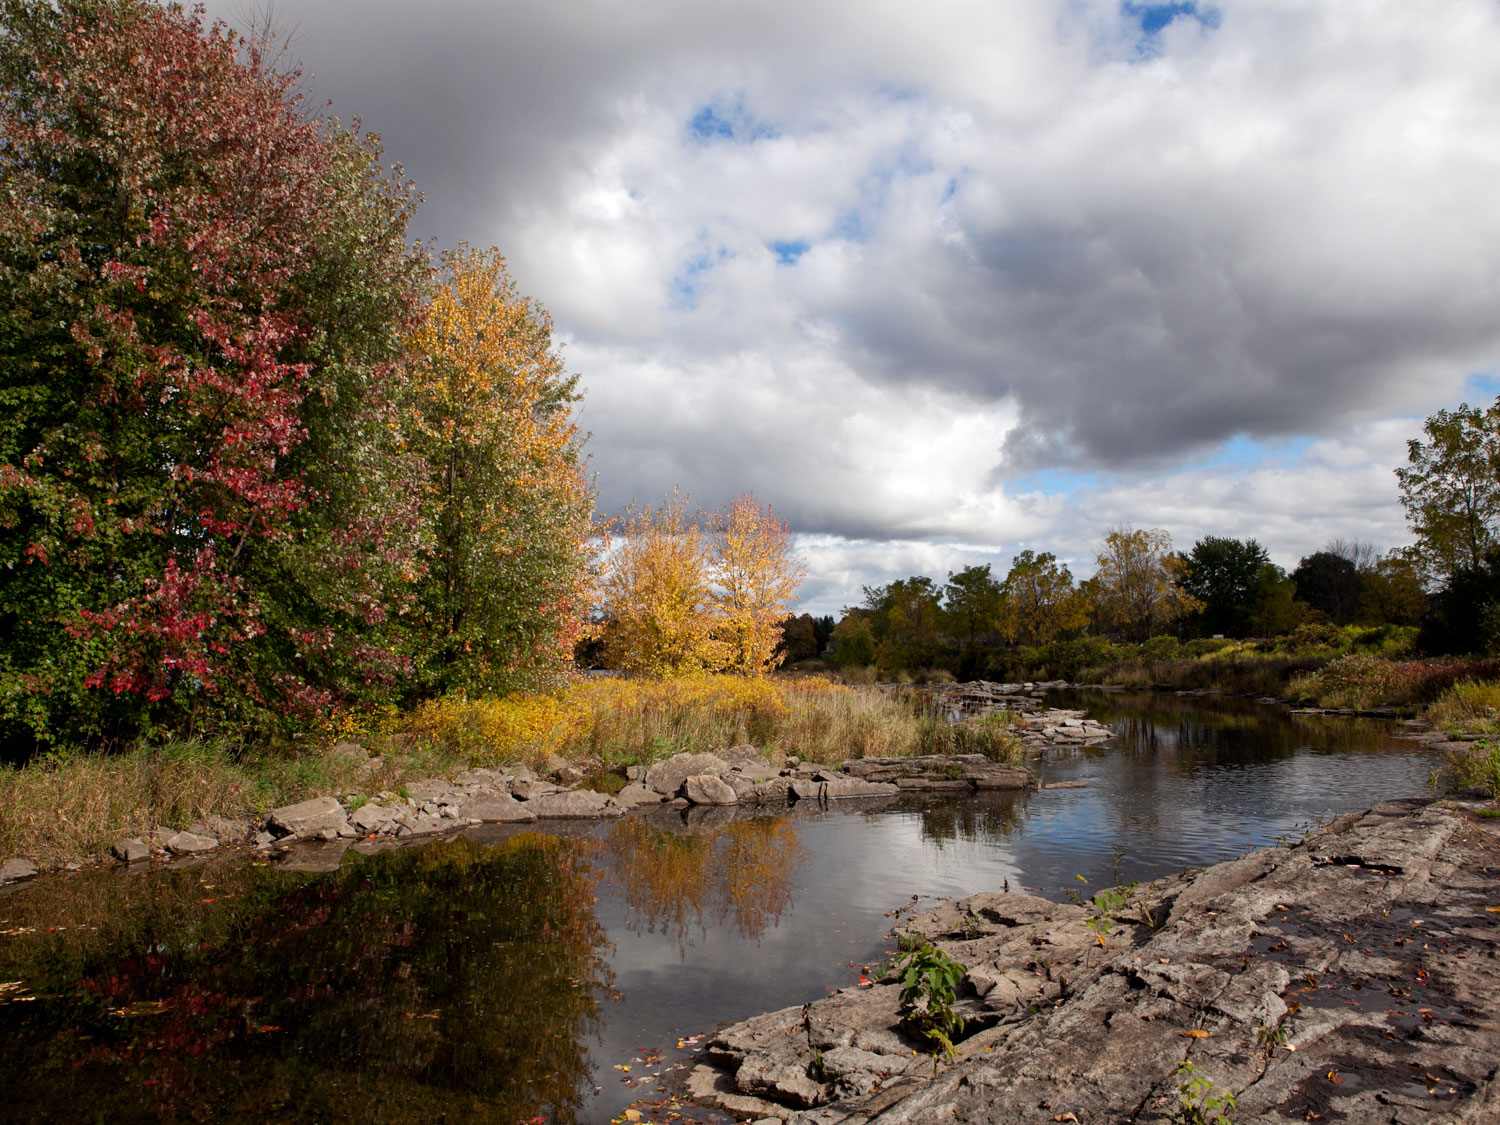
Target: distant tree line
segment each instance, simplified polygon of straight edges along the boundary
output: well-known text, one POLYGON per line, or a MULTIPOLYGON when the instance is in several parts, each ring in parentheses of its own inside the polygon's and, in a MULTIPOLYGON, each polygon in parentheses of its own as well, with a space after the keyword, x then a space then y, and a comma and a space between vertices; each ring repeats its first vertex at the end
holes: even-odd
POLYGON ((1020 551, 1002 579, 981 565, 950 573, 942 586, 927 576, 912 576, 865 589, 863 603, 847 608, 833 630, 832 659, 843 666, 873 666, 883 673, 941 667, 966 678, 1016 667, 1013 651, 1090 637, 1140 643, 1164 635, 1180 639, 1282 637, 1310 625, 1411 628, 1419 652, 1500 654, 1500 404, 1483 410, 1464 405, 1426 419, 1423 438, 1409 442, 1407 465, 1397 470, 1398 485, 1416 542, 1382 554, 1367 542, 1338 538, 1301 560, 1289 574, 1274 563, 1258 540, 1206 535, 1185 552, 1174 551, 1166 531, 1115 527, 1102 538, 1093 576, 1079 582, 1051 552, 1020 551))

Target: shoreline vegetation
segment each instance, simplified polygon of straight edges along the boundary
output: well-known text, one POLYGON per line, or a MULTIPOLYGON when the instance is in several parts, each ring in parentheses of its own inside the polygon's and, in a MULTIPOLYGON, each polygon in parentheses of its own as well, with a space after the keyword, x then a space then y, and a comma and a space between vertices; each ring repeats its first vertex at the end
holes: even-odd
POLYGON ((824 765, 850 758, 979 753, 993 761, 1018 761, 1022 751, 1005 715, 980 716, 962 723, 948 723, 910 693, 880 692, 807 677, 754 678, 706 674, 659 681, 598 677, 578 678, 551 692, 473 699, 451 696, 361 722, 350 717, 298 751, 260 747, 219 739, 182 739, 111 749, 52 752, 23 765, 0 768, 0 857, 26 857, 45 869, 100 858, 120 838, 151 834, 158 826, 185 828, 196 820, 257 818, 276 807, 326 795, 354 800, 470 769, 522 765, 550 774, 567 768, 584 787, 612 793, 625 785, 627 768, 652 764, 680 752, 717 751, 752 743, 776 766, 791 758, 824 765))
MULTIPOLYGON (((547 775, 567 770, 581 787, 612 794, 624 786, 627 772, 682 752, 713 752, 750 743, 777 766, 791 759, 823 765, 850 758, 979 753, 994 761, 1020 761, 1026 752, 1012 725, 1019 716, 1001 710, 950 722, 934 706, 926 686, 850 684, 807 673, 760 677, 701 674, 669 680, 579 677, 552 691, 470 699, 456 695, 359 719, 348 715, 299 749, 261 747, 212 738, 141 742, 122 748, 56 751, 0 772, 0 858, 25 857, 44 870, 98 861, 118 839, 211 820, 258 819, 272 808, 327 795, 351 802, 470 769, 525 765, 547 775)), ((1196 658, 1127 656, 1091 686, 1247 695, 1326 709, 1424 717, 1449 737, 1448 762, 1434 786, 1493 798, 1500 792, 1500 667, 1492 660, 1396 661, 1357 651, 1322 662, 1306 657, 1246 654, 1241 646, 1226 646, 1196 658)))

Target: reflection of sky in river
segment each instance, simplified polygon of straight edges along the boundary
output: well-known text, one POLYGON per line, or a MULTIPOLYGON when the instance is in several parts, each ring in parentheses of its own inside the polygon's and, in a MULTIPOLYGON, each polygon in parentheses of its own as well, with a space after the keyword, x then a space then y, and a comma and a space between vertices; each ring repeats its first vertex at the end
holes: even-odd
POLYGON ((677 1038, 764 1011, 805 1002, 856 981, 859 965, 881 959, 892 910, 922 894, 924 903, 986 890, 1033 888, 1058 900, 1085 875, 1091 891, 1124 879, 1146 880, 1190 866, 1204 866, 1299 833, 1310 823, 1387 798, 1427 793, 1432 755, 1386 739, 1383 728, 1328 720, 1294 724, 1281 712, 1234 701, 1195 701, 1179 714, 1109 713, 1121 735, 1111 746, 1056 753, 1041 765, 1047 782, 1085 780, 1088 787, 950 801, 872 812, 830 806, 828 811, 793 813, 802 860, 790 868, 790 904, 756 938, 746 938, 731 925, 692 924, 682 943, 642 925, 616 881, 601 879, 597 915, 615 946, 611 961, 621 999, 608 1005, 594 1050, 595 1079, 605 1089, 585 1110, 584 1120, 605 1121, 636 1096, 660 1097, 649 1087, 626 1089, 612 1065, 630 1062, 639 1047, 674 1047, 677 1038))

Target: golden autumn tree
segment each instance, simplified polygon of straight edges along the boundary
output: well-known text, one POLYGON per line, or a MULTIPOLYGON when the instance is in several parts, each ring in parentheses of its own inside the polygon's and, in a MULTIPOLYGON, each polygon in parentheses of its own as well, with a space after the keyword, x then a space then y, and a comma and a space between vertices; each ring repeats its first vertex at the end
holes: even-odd
POLYGON ((657 508, 636 504, 626 511, 605 564, 603 599, 607 622, 604 635, 604 657, 609 666, 633 674, 655 677, 675 676, 722 666, 722 646, 713 636, 718 619, 711 587, 707 544, 685 496, 676 490, 657 508))
POLYGON ((568 376, 553 341, 550 317, 537 303, 519 295, 499 252, 463 249, 445 254, 425 318, 408 343, 417 357, 408 395, 408 433, 432 469, 426 510, 431 544, 427 573, 421 581, 420 618, 412 623, 429 690, 531 688, 567 666, 586 622, 590 576, 593 496, 571 407, 579 399, 576 376, 568 376))
POLYGON ((1001 628, 1008 640, 1019 644, 1038 645, 1051 643, 1083 627, 1087 620, 1087 606, 1075 586, 1072 573, 1049 552, 1036 553, 1026 549, 1016 556, 1002 586, 1004 598, 1001 628))
POLYGON ((801 562, 791 552, 791 533, 787 524, 776 517, 770 505, 762 508, 752 494, 742 494, 725 504, 710 521, 710 551, 718 612, 713 636, 723 645, 722 667, 741 674, 759 675, 777 666, 785 654, 777 650, 782 636, 782 623, 794 601, 806 572, 801 562))
POLYGON ((1107 627, 1117 629, 1134 641, 1156 636, 1170 621, 1203 608, 1203 601, 1181 589, 1180 583, 1188 564, 1172 551, 1170 535, 1162 529, 1138 529, 1117 526, 1107 533, 1097 563, 1093 589, 1099 616, 1107 627))

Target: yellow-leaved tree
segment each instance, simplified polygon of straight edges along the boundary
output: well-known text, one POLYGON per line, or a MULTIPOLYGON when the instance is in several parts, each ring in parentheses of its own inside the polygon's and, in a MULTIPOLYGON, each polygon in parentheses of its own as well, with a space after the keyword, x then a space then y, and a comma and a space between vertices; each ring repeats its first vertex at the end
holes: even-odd
POLYGON ((657 508, 636 504, 626 511, 605 564, 603 595, 607 623, 604 634, 604 657, 609 666, 628 673, 654 677, 670 677, 721 666, 721 644, 712 637, 717 619, 711 587, 706 543, 694 514, 689 512, 686 497, 676 490, 657 508))
POLYGON ((746 675, 759 675, 779 665, 784 654, 778 651, 783 621, 795 601, 806 571, 800 560, 791 553, 791 533, 787 524, 776 517, 770 505, 762 508, 752 494, 740 494, 719 510, 711 520, 711 558, 718 613, 714 636, 722 646, 722 667, 746 675))
POLYGON ((498 252, 463 249, 445 254, 424 319, 408 341, 415 356, 407 397, 407 433, 432 470, 425 510, 431 551, 411 629, 417 651, 419 681, 430 691, 533 688, 570 664, 574 645, 586 624, 592 569, 593 495, 571 409, 580 396, 553 343, 550 316, 533 301, 520 296, 498 252))
POLYGON ((627 510, 606 561, 603 589, 605 615, 604 654, 607 665, 638 676, 669 677, 700 671, 727 670, 749 675, 763 674, 780 662, 781 624, 794 601, 804 574, 803 564, 790 553, 791 533, 787 525, 749 494, 738 496, 705 521, 689 510, 687 498, 676 489, 657 509, 637 504, 627 510))
POLYGON ((1142 640, 1158 635, 1171 621, 1202 608, 1204 602, 1183 590, 1179 583, 1186 570, 1185 560, 1173 553, 1170 536, 1162 529, 1137 529, 1126 526, 1109 529, 1097 559, 1097 570, 1093 583, 1098 614, 1107 627, 1119 630, 1130 640, 1142 640))

